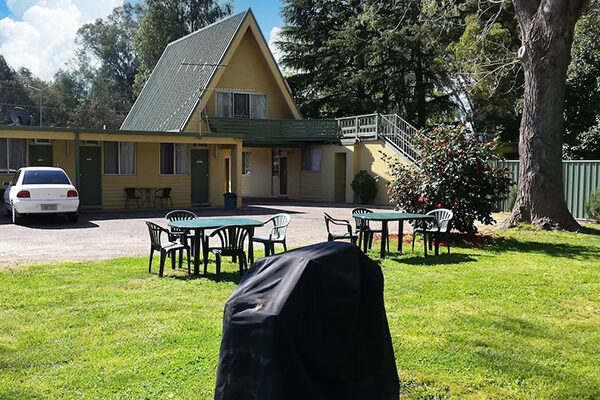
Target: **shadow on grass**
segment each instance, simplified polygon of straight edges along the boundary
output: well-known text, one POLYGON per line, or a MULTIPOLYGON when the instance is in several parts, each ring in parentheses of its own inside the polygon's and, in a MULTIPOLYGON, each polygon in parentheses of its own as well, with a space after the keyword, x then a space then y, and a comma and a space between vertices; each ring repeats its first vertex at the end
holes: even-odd
POLYGON ((522 240, 518 240, 511 238, 502 238, 504 239, 494 241, 485 247, 487 251, 498 252, 513 251, 525 253, 536 253, 549 255, 555 257, 564 257, 569 258, 580 257, 586 259, 596 259, 600 258, 600 249, 596 246, 589 246, 561 243, 553 243, 522 240))
POLYGON ((412 265, 441 265, 458 264, 470 262, 476 262, 477 258, 472 255, 460 253, 452 253, 448 254, 442 253, 437 256, 433 255, 429 255, 426 257, 420 256, 415 253, 407 257, 403 257, 393 256, 385 258, 395 262, 412 265))

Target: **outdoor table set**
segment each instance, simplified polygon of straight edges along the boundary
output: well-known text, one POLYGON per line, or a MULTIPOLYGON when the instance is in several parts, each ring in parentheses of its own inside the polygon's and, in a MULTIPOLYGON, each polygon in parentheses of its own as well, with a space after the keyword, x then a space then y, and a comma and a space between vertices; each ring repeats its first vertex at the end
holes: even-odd
MULTIPOLYGON (((226 217, 224 218, 197 218, 189 220, 177 221, 172 221, 168 223, 169 227, 184 230, 194 231, 193 249, 194 269, 194 274, 199 274, 200 260, 200 243, 203 238, 206 238, 205 231, 229 226, 238 226, 246 228, 249 234, 248 255, 250 265, 254 262, 253 251, 253 241, 254 229, 263 225, 262 221, 244 218, 226 217)), ((205 240, 204 246, 208 245, 205 240)))
MULTIPOLYGON (((421 223, 423 228, 424 242, 424 255, 427 256, 427 231, 426 227, 427 223, 434 220, 434 216, 425 214, 400 213, 396 212, 380 213, 367 213, 353 214, 352 217, 368 221, 381 222, 382 226, 381 235, 380 259, 384 259, 386 255, 386 249, 389 243, 388 232, 388 222, 399 221, 398 246, 398 252, 402 254, 402 239, 403 235, 404 221, 413 220, 421 223)), ((367 252, 368 241, 362 239, 366 238, 368 227, 368 223, 364 223, 360 225, 358 244, 362 244, 363 252, 367 252)))

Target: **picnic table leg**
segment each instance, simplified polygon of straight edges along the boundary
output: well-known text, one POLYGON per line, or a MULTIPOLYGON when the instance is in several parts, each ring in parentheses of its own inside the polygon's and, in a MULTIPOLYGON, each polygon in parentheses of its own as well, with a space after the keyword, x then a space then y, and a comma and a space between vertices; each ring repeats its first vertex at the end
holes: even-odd
POLYGON ((402 244, 403 238, 403 232, 404 220, 400 220, 399 222, 398 241, 398 252, 401 253, 402 253, 402 248, 403 242, 402 244))
MULTIPOLYGON (((360 248, 364 247, 362 246, 363 240, 363 234, 364 230, 362 224, 359 230, 358 247, 360 248)), ((366 254, 366 252, 363 248, 363 252, 365 252, 366 254)))
POLYGON ((386 243, 388 239, 388 222, 386 221, 382 221, 382 232, 380 254, 380 258, 383 259, 385 258, 386 243))
POLYGON ((248 252, 249 252, 248 256, 250 267, 254 262, 253 244, 253 240, 254 228, 252 227, 248 229, 249 233, 249 239, 248 252))
POLYGON ((427 235, 427 231, 426 227, 427 227, 426 221, 424 218, 422 221, 423 234, 424 244, 424 256, 427 257, 427 252, 428 242, 427 235))
POLYGON ((194 231, 194 274, 197 275, 199 274, 200 256, 200 243, 201 237, 200 232, 202 232, 198 229, 197 229, 195 230, 194 231))

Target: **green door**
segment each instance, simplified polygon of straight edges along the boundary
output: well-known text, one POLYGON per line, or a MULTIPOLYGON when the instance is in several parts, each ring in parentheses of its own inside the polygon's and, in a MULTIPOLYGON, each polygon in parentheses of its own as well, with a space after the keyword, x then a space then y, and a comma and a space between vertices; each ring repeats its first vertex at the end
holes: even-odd
POLYGON ((191 188, 192 204, 208 204, 208 199, 209 176, 208 155, 208 150, 198 149, 193 149, 191 152, 191 188))
POLYGON ((29 145, 29 166, 36 167, 49 167, 53 165, 52 150, 52 145, 29 145))
POLYGON ((79 192, 81 205, 86 206, 101 206, 101 154, 100 147, 80 147, 80 167, 79 192))

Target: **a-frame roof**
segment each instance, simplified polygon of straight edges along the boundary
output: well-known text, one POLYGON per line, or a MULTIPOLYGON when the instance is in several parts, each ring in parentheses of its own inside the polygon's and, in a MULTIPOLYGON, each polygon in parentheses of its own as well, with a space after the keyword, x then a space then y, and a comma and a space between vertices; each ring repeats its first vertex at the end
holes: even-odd
MULTIPOLYGON (((173 42, 167 46, 150 77, 121 127, 122 130, 143 131, 182 131, 196 108, 201 102, 215 76, 229 51, 233 51, 232 44, 247 18, 256 26, 254 30, 260 32, 251 10, 249 10, 217 22, 173 42)), ((267 62, 275 65, 276 77, 283 87, 286 96, 292 104, 295 114, 299 115, 288 88, 271 54, 267 62)), ((265 48, 269 51, 264 38, 260 35, 265 48)))

